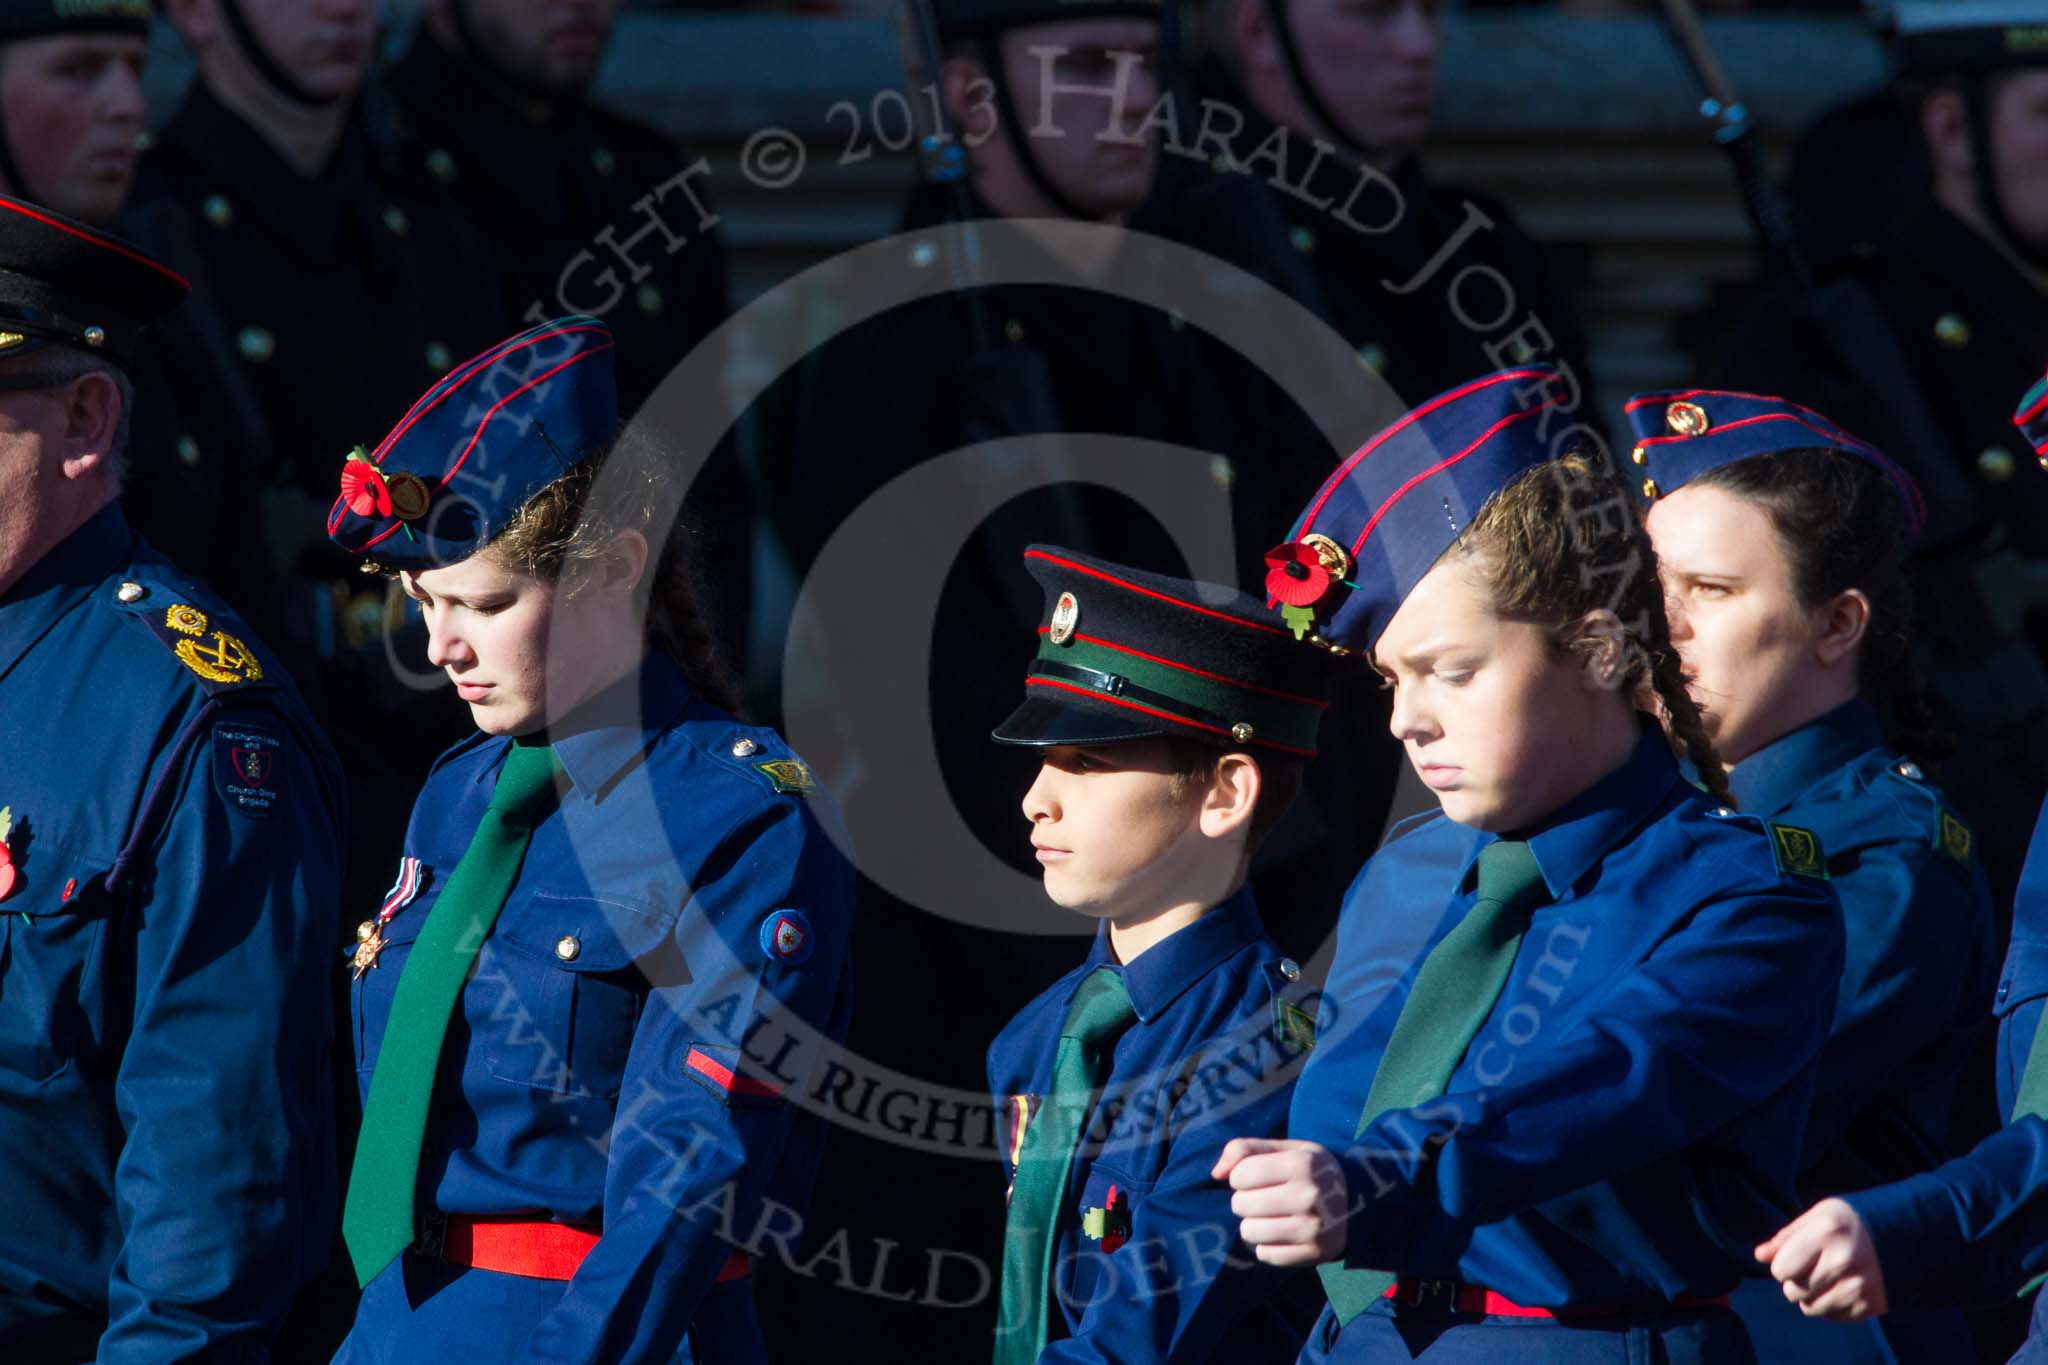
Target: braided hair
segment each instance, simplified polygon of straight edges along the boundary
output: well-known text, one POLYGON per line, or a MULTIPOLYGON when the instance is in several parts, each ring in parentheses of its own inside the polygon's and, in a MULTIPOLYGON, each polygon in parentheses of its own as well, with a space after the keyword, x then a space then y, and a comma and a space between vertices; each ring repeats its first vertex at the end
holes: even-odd
POLYGON ((1628 695, 1653 698, 1668 732, 1686 752, 1702 784, 1716 799, 1732 805, 1725 769, 1711 742, 1672 645, 1655 555, 1626 490, 1604 459, 1577 452, 1535 466, 1489 498, 1452 548, 1482 561, 1497 615, 1538 625, 1551 633, 1553 648, 1567 652, 1585 645, 1572 630, 1592 610, 1610 610, 1620 619, 1625 633, 1622 681, 1628 695))
POLYGON ((512 567, 562 586, 571 596, 608 553, 612 540, 623 531, 639 531, 660 547, 653 571, 643 581, 647 644, 667 650, 695 693, 712 704, 737 714, 742 704, 738 689, 724 665, 703 613, 689 557, 692 536, 675 516, 675 498, 659 447, 645 436, 627 432, 603 455, 590 457, 537 492, 488 546, 512 567))
POLYGON ((1877 707, 1891 745, 1931 771, 1938 760, 1955 752, 1956 740, 1940 728, 1914 659, 1914 595, 1904 567, 1907 539, 1903 510, 1891 485, 1866 462, 1830 449, 1802 449, 1749 457, 1711 470, 1692 480, 1752 502, 1766 513, 1786 556, 1795 595, 1802 608, 1815 608, 1845 591, 1860 590, 1870 601, 1870 617, 1858 649, 1857 690, 1877 707))

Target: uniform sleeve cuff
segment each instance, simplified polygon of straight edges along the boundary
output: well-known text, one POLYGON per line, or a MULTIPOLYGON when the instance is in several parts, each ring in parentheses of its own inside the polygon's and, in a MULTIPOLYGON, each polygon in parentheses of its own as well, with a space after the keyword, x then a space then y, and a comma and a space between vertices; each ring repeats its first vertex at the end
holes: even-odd
POLYGON ((1345 1178, 1347 1206, 1350 1210, 1343 1261, 1349 1268, 1393 1271, 1407 1263, 1418 1219, 1412 1207, 1411 1189, 1405 1177, 1383 1153, 1356 1147, 1334 1154, 1345 1178))
POLYGON ((1951 1198, 1944 1184, 1922 1175, 1844 1197, 1863 1221, 1875 1247, 1890 1311, 1961 1303, 1960 1285, 1947 1285, 1944 1280, 1960 1275, 1964 1249, 1951 1198))

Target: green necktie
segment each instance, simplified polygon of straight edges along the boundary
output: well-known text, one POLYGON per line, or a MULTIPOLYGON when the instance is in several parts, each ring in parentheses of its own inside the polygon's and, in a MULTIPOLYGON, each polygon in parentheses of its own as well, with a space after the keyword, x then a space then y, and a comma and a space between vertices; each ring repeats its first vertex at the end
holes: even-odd
MULTIPOLYGON (((1478 861, 1477 899, 1463 919, 1433 949, 1423 963, 1383 1053, 1354 1136, 1361 1136, 1372 1122, 1386 1112, 1411 1108, 1442 1095, 1467 1049, 1491 1013, 1507 981, 1534 909, 1549 898, 1538 865, 1526 842, 1500 840, 1482 849, 1478 861)), ((1339 1322, 1345 1326, 1385 1293, 1398 1277, 1381 1271, 1347 1268, 1342 1262, 1326 1262, 1316 1267, 1339 1322)))
POLYGON ((1109 1071, 1115 1041, 1130 1025, 1136 1015, 1120 973, 1101 967, 1083 980, 1067 1013, 1054 1060, 1052 1089, 1027 1127, 1017 1162, 1007 1215, 995 1365, 1032 1365, 1048 1342, 1053 1273, 1059 1216, 1076 1150, 1095 1097, 1109 1071))
POLYGON ((365 1286, 415 1239, 415 1187, 430 1098, 451 1013, 471 967, 518 876, 531 833, 530 819, 543 797, 554 791, 554 759, 547 745, 515 742, 507 753, 485 815, 425 921, 401 972, 368 1092, 342 1220, 343 1233, 360 1285, 365 1286))

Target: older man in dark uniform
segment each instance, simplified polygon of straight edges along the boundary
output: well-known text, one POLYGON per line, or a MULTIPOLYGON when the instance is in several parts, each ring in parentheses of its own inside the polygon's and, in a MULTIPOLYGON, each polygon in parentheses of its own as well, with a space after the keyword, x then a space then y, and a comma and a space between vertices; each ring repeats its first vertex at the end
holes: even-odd
POLYGON ((0 199, 0 1141, 10 1155, 6 1218, 0 1221, 0 1357, 15 1363, 265 1360, 295 1292, 327 1259, 335 1211, 328 977, 338 960, 341 799, 335 760, 273 656, 226 607, 132 532, 118 504, 130 390, 126 369, 141 326, 185 295, 185 281, 127 244, 20 200, 0 199))
POLYGON ((1895 93, 1913 116, 1932 172, 1929 190, 1868 222, 1852 251, 1823 265, 1822 278, 1857 290, 1871 302, 1888 362, 1882 370, 1846 357, 1835 325, 1793 290, 1777 289, 1746 329, 1723 368, 1730 387, 1768 389, 1822 409, 1907 463, 1929 499, 1930 517, 1913 569, 1922 610, 1925 668, 1941 720, 1957 731, 1963 746, 1945 771, 1945 783, 1976 825, 1993 885, 2011 893, 2048 764, 2048 479, 2009 425, 2013 396, 2037 378, 2048 355, 2048 25, 2039 6, 2014 0, 1900 4, 1893 44, 1895 93))

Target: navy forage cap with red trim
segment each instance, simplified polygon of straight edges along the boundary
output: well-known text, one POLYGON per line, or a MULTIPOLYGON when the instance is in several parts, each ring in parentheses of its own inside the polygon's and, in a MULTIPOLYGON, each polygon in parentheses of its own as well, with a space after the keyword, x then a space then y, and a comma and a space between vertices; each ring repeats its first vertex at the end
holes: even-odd
POLYGON ((1335 665, 1329 658, 1302 649, 1265 604, 1232 589, 1138 570, 1054 546, 1036 545, 1026 551, 1025 566, 1047 593, 1036 656, 1026 673, 1024 703, 992 733, 999 742, 1028 746, 1099 745, 1177 736, 1264 756, 1304 760, 1313 757, 1335 665))
POLYGON ((328 517, 327 532, 336 545, 376 567, 417 571, 459 562, 486 546, 539 491, 608 448, 618 429, 612 335, 603 321, 578 314, 541 324, 459 364, 427 391, 374 449, 349 452, 338 471, 341 491, 328 517))
POLYGON ((0 6, 0 43, 33 37, 77 33, 125 34, 148 37, 152 15, 152 0, 9 0, 0 6))
POLYGON ((1645 507, 1710 470, 1746 459, 1799 450, 1830 450, 1866 463, 1885 478, 1902 504, 1909 539, 1917 539, 1928 515, 1922 494, 1907 472, 1875 446, 1850 433, 1820 413, 1784 399, 1751 393, 1698 389, 1684 389, 1641 394, 1630 399, 1625 410, 1636 439, 1628 457, 1638 477, 1635 489, 1645 507))
POLYGON ((1287 540, 1267 553, 1267 594, 1295 637, 1342 654, 1371 649, 1408 595, 1463 532, 1486 500, 1530 468, 1560 453, 1552 445, 1575 427, 1570 411, 1570 387, 1552 366, 1534 365, 1496 372, 1432 398, 1377 435, 1337 467, 1297 521, 1287 540))
POLYGON ((2048 376, 2036 381, 2023 398, 2014 416, 2014 422, 2032 446, 2043 468, 2048 470, 2048 376))
POLYGON ((190 291, 186 279, 128 242, 38 205, 0 194, 0 360, 58 343, 100 355, 125 368, 130 362, 143 327, 182 301, 190 291))

